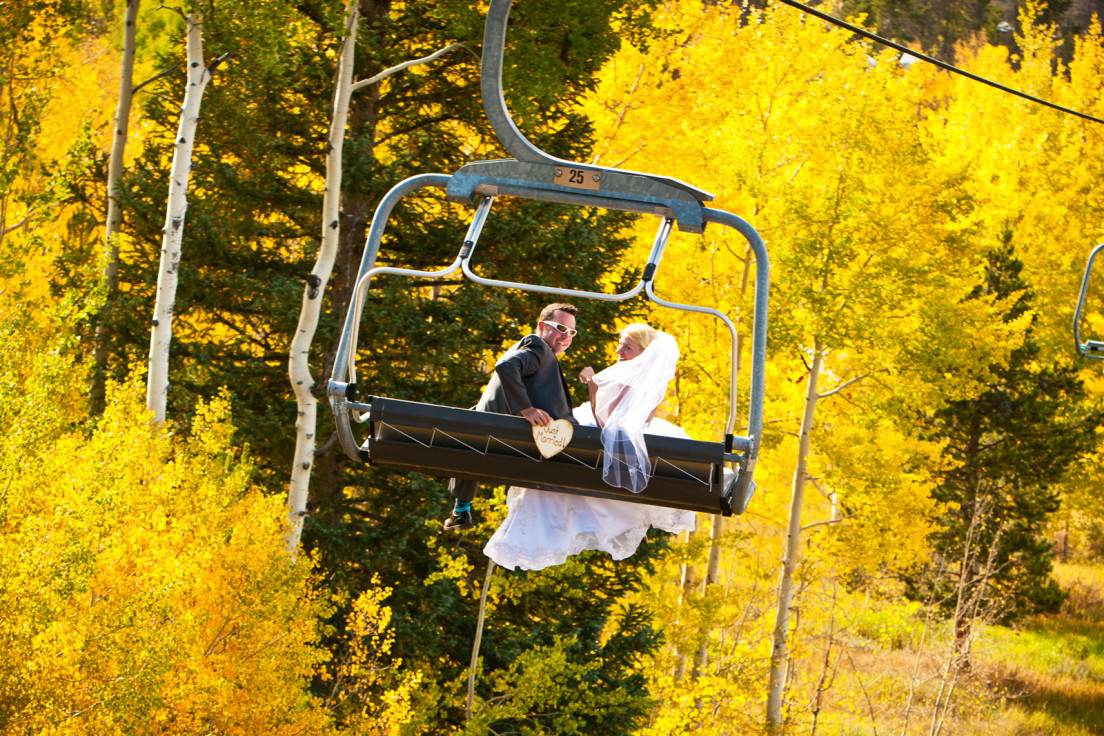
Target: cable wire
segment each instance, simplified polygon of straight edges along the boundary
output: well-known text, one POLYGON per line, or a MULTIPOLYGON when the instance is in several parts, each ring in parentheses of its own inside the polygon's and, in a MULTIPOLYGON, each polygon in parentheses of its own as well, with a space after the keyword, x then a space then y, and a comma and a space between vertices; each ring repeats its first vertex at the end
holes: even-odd
POLYGON ((778 0, 781 2, 808 13, 818 18, 846 29, 863 37, 925 61, 945 70, 959 74, 971 79, 1039 104, 1095 122, 1104 124, 1104 120, 1056 104, 1008 87, 966 71, 917 51, 908 48, 872 33, 852 24, 817 10, 795 0, 778 0))

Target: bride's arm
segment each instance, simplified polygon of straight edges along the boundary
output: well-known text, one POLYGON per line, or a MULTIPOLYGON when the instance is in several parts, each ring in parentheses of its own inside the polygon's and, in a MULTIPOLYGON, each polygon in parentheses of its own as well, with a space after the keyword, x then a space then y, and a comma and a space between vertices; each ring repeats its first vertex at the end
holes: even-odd
POLYGON ((597 383, 594 380, 595 372, 592 367, 588 366, 579 373, 579 380, 587 385, 590 405, 593 416, 597 425, 601 428, 602 424, 597 415, 596 404, 596 397, 598 389, 597 383))
MULTIPOLYGON (((605 422, 603 417, 599 415, 596 399, 599 387, 594 378, 595 374, 592 368, 588 366, 579 373, 579 380, 587 385, 591 410, 598 428, 604 427, 605 422)), ((622 386, 616 397, 603 407, 606 419, 612 415, 619 403, 629 391, 629 386, 622 386)), ((648 421, 655 415, 654 409, 648 421)))

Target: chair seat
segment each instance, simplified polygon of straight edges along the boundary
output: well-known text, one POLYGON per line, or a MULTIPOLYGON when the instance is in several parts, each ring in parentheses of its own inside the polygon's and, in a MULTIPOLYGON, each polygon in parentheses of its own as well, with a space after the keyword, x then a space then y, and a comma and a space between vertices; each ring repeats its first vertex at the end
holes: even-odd
POLYGON ((521 417, 371 396, 369 436, 361 450, 371 464, 389 468, 418 471, 430 475, 464 478, 495 484, 515 485, 710 513, 731 514, 731 491, 737 475, 724 467, 724 443, 644 435, 653 470, 647 487, 639 494, 607 484, 602 477, 603 449, 598 427, 577 426, 569 446, 549 459, 542 456, 535 445, 530 424, 521 417))

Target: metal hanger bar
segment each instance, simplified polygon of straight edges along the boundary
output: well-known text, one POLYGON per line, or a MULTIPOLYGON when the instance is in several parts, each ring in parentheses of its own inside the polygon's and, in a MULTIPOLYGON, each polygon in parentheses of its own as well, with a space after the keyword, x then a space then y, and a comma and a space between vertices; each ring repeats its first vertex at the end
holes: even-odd
POLYGON ((1080 293, 1073 320, 1075 347, 1076 351, 1085 357, 1096 359, 1104 359, 1104 343, 1092 340, 1082 343, 1080 333, 1080 323, 1082 312, 1090 281, 1091 272, 1094 260, 1098 253, 1104 250, 1104 242, 1092 250, 1088 259, 1086 270, 1082 283, 1080 293), (1095 352, 1102 353, 1096 356, 1095 352))
POLYGON ((488 196, 481 201, 467 231, 461 251, 462 256, 465 250, 470 250, 478 240, 494 202, 495 196, 488 196))
POLYGON ((576 164, 553 156, 535 146, 517 127, 506 105, 503 92, 502 79, 504 64, 504 49, 509 16, 513 0, 491 0, 487 12, 482 52, 481 73, 481 95, 487 117, 499 141, 519 162, 576 167, 586 170, 588 174, 598 172, 633 174, 688 193, 700 201, 710 201, 713 197, 709 193, 675 179, 636 172, 629 172, 597 166, 576 164))
POLYGON ((765 369, 770 276, 770 266, 768 253, 761 237, 751 225, 737 215, 721 210, 705 208, 704 212, 706 221, 730 227, 740 232, 752 247, 756 260, 756 273, 754 307, 752 327, 751 367, 750 374, 751 380, 748 415, 749 420, 748 435, 753 442, 748 461, 748 473, 752 472, 762 435, 763 412, 765 392, 765 369))
POLYGON ((475 283, 485 286, 501 288, 510 288, 525 291, 565 297, 581 297, 595 300, 616 302, 628 300, 639 294, 644 287, 643 280, 630 291, 619 294, 612 295, 599 292, 595 292, 513 282, 482 278, 472 272, 468 266, 466 259, 461 266, 466 277, 475 283))
POLYGON ((675 180, 589 165, 566 162, 552 164, 505 159, 470 162, 454 173, 446 195, 452 201, 472 204, 476 196, 503 195, 533 200, 610 209, 673 217, 678 221, 680 229, 688 232, 701 233, 703 226, 702 203, 714 199, 712 194, 675 180))
MULTIPOLYGON (((460 251, 451 265, 443 269, 432 271, 409 269, 398 267, 375 267, 366 272, 357 283, 356 288, 358 292, 362 290, 366 291, 372 277, 385 274, 402 275, 418 278, 436 279, 449 275, 460 268, 461 261, 465 254, 477 241, 495 198, 489 197, 481 200, 471 223, 460 251)), ((356 300, 362 305, 363 299, 356 300)))
POLYGON ((503 93, 502 76, 504 61, 504 48, 509 14, 513 0, 492 0, 488 9, 485 27, 481 66, 481 94, 486 114, 498 138, 510 153, 522 161, 553 163, 558 161, 532 144, 516 126, 506 106, 503 93))
MULTIPOLYGON (((349 388, 350 378, 354 377, 355 345, 360 316, 366 291, 357 289, 347 311, 345 322, 338 345, 327 390, 335 418, 335 428, 342 448, 349 458, 365 460, 352 429, 352 414, 360 404, 352 403, 349 388)), ((381 201, 377 208, 370 227, 356 282, 368 284, 364 276, 374 268, 385 228, 395 205, 409 193, 424 188, 446 189, 451 176, 442 174, 424 174, 411 177, 394 186, 381 201)))
POLYGON ((348 358, 349 362, 347 374, 349 382, 355 381, 355 348, 357 344, 363 308, 371 278, 375 275, 386 274, 404 275, 414 277, 432 279, 442 278, 456 271, 479 237, 494 201, 494 197, 487 197, 480 201, 469 227, 459 253, 451 265, 443 269, 433 271, 429 271, 391 267, 376 267, 368 270, 357 281, 352 302, 356 310, 355 318, 352 324, 351 350, 348 358))
POLYGON ((669 239, 674 220, 668 217, 663 220, 656 234, 643 276, 644 280, 649 281, 653 279, 669 239))

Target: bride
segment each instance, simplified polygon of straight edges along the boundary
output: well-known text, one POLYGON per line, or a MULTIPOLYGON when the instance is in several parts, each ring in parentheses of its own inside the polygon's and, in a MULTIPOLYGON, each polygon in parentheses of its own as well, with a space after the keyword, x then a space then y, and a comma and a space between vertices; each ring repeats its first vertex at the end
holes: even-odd
MULTIPOLYGON (((535 570, 564 563, 568 557, 586 550, 603 550, 619 561, 633 554, 651 526, 673 533, 695 529, 695 512, 683 510, 511 486, 507 498, 508 515, 483 550, 499 567, 535 570)), ((601 426, 605 461, 603 472, 606 482, 639 493, 647 486, 649 465, 643 434, 691 439, 681 428, 655 416, 675 370, 680 351, 673 337, 642 323, 634 323, 622 330, 617 351, 618 362, 597 374, 588 366, 578 378, 589 387, 590 401, 573 410, 580 425, 601 426)))

